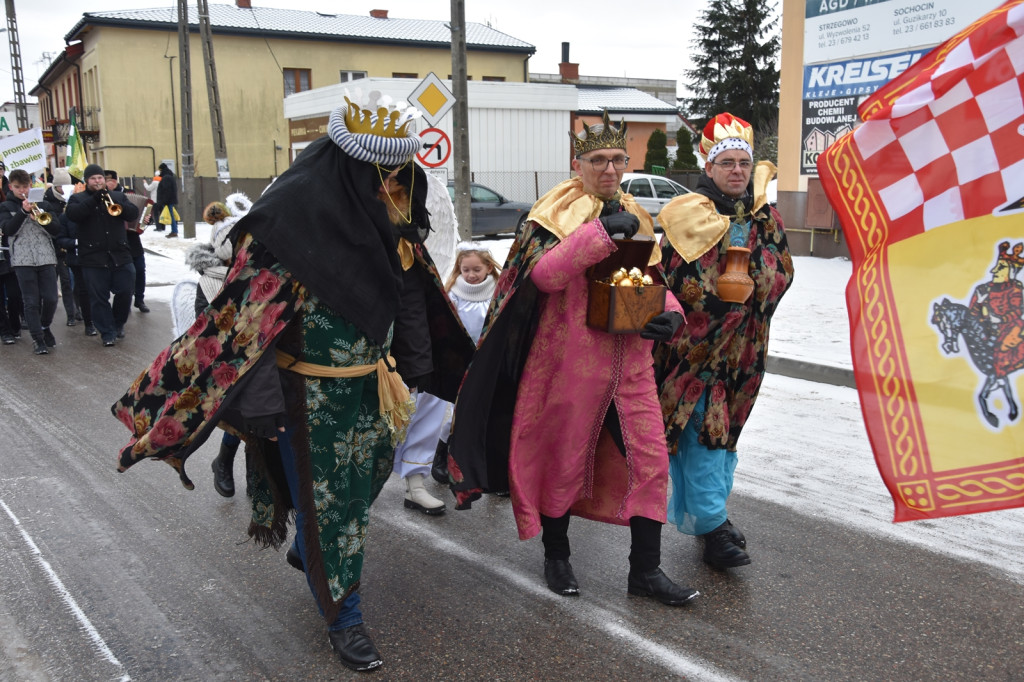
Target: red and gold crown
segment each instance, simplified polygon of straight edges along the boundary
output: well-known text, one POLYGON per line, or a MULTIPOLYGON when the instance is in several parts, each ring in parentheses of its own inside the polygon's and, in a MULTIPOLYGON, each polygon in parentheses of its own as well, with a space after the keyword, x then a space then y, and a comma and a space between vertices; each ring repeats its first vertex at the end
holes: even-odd
POLYGON ((1024 243, 1018 243, 1014 245, 1011 253, 1009 241, 1003 241, 998 246, 998 251, 997 262, 1004 262, 1010 266, 1011 270, 1015 273, 1021 269, 1024 264, 1024 243))
POLYGON ((627 149, 626 133, 627 125, 622 118, 617 130, 610 122, 608 112, 605 109, 602 119, 602 129, 597 133, 583 121, 582 135, 578 135, 570 131, 569 135, 573 141, 574 155, 578 157, 588 152, 598 149, 627 149))
POLYGON ((715 145, 727 139, 734 138, 742 140, 748 144, 752 149, 754 145, 753 129, 749 123, 729 113, 721 113, 710 119, 704 128, 699 145, 699 151, 706 159, 715 145))

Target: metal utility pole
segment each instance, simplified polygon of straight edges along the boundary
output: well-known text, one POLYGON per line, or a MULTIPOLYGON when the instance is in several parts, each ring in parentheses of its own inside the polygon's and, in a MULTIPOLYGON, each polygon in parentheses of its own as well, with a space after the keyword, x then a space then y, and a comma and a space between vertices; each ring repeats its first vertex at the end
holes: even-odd
POLYGON ((11 68, 15 94, 16 120, 19 130, 27 130, 29 126, 20 47, 20 42, 15 11, 14 0, 5 0, 11 61, 11 68))
POLYGON ((216 164, 217 176, 222 185, 218 192, 219 198, 224 199, 228 195, 230 178, 222 113, 219 96, 209 17, 209 13, 207 0, 198 0, 198 13, 200 33, 202 45, 213 138, 213 145, 216 164))
POLYGON ((465 0, 451 0, 451 41, 452 63, 452 88, 455 99, 453 110, 453 136, 455 212, 459 227, 459 235, 462 240, 472 240, 470 183, 471 184, 468 131, 468 108, 465 15, 465 0))
POLYGON ((182 185, 182 192, 179 198, 180 211, 183 227, 183 237, 188 238, 195 238, 194 181, 193 126, 192 115, 188 15, 188 0, 178 0, 178 21, 179 55, 182 143, 180 176, 182 185))

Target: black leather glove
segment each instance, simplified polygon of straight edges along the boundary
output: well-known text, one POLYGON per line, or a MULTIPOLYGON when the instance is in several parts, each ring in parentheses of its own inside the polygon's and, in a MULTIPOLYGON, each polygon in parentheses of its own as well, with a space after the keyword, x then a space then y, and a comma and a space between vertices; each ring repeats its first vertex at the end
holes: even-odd
POLYGON ((283 432, 285 425, 285 415, 281 413, 256 417, 243 417, 244 427, 247 434, 262 438, 275 439, 283 432))
POLYGON ((631 239, 637 232, 639 228, 639 220, 634 214, 623 211, 600 217, 601 223, 609 235, 613 237, 622 233, 626 239, 631 239))
POLYGON ((641 338, 664 342, 670 341, 682 323, 684 317, 678 312, 671 311, 658 314, 648 322, 640 333, 641 338))

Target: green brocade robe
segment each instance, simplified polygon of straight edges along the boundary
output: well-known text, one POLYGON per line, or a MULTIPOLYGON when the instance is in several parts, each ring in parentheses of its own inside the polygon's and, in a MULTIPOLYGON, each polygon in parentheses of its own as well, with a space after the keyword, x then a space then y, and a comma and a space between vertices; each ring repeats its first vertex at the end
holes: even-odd
MULTIPOLYGON (((326 588, 333 603, 338 604, 359 584, 370 507, 391 473, 395 440, 405 435, 394 433, 379 409, 377 372, 354 378, 307 377, 287 370, 279 371, 289 407, 289 423, 295 427, 291 442, 296 454, 300 499, 292 502, 316 523, 307 523, 306 552, 312 578, 326 612, 331 609, 321 592, 326 588)), ((312 364, 339 367, 377 364, 383 349, 375 346, 357 328, 310 295, 282 335, 279 348, 312 364)), ((257 485, 253 499, 254 525, 264 526, 274 518, 273 498, 259 491, 288 488, 283 480, 272 485, 257 485)), ((383 348, 386 354, 390 346, 390 334, 383 348)), ((274 471, 265 467, 253 467, 258 471, 274 471)))

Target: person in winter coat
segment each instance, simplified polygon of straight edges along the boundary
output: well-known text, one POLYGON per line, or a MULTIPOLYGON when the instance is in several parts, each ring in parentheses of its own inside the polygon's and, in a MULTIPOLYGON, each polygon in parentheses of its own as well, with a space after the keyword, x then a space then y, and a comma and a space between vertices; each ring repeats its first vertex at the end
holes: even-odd
POLYGON ((168 209, 171 221, 170 226, 170 232, 166 235, 169 239, 178 237, 177 221, 175 217, 176 205, 178 200, 177 191, 177 181, 173 173, 165 163, 159 165, 160 179, 157 189, 157 197, 154 214, 158 223, 164 207, 168 209))
POLYGON ((101 336, 104 346, 113 346, 116 338, 124 338, 124 325, 129 315, 135 280, 135 271, 127 241, 125 223, 138 219, 139 209, 120 192, 107 190, 103 169, 95 163, 85 168, 86 190, 70 197, 66 210, 67 218, 77 225, 78 254, 83 275, 89 291, 93 321, 101 336), (118 215, 111 215, 113 204, 122 207, 118 215), (113 292, 113 306, 109 301, 113 292))
MULTIPOLYGON (((212 226, 210 243, 197 243, 186 253, 186 264, 200 275, 200 282, 196 289, 195 312, 197 318, 202 314, 222 287, 233 257, 233 248, 228 236, 235 223, 249 211, 253 203, 242 193, 236 193, 227 197, 225 203, 213 202, 204 210, 203 219, 212 226)), ((214 479, 214 487, 217 493, 225 497, 233 497, 235 490, 233 471, 234 459, 241 441, 238 434, 225 430, 218 455, 211 463, 214 479)))
MULTIPOLYGON (((151 311, 144 301, 146 282, 146 274, 145 252, 141 240, 141 233, 145 228, 137 221, 129 222, 125 221, 127 243, 132 256, 135 272, 134 295, 134 306, 143 314, 151 311)), ((127 199, 139 208, 140 216, 145 206, 144 198, 127 189, 119 182, 117 171, 108 169, 104 171, 108 191, 116 191, 125 193, 127 199)))
POLYGON ((8 238, 11 249, 11 260, 22 294, 26 319, 33 342, 33 352, 37 355, 46 355, 57 343, 50 329, 58 301, 56 265, 56 255, 53 239, 57 232, 60 207, 45 201, 33 204, 28 199, 32 179, 26 171, 17 169, 11 172, 9 191, 0 211, 0 229, 8 238))

